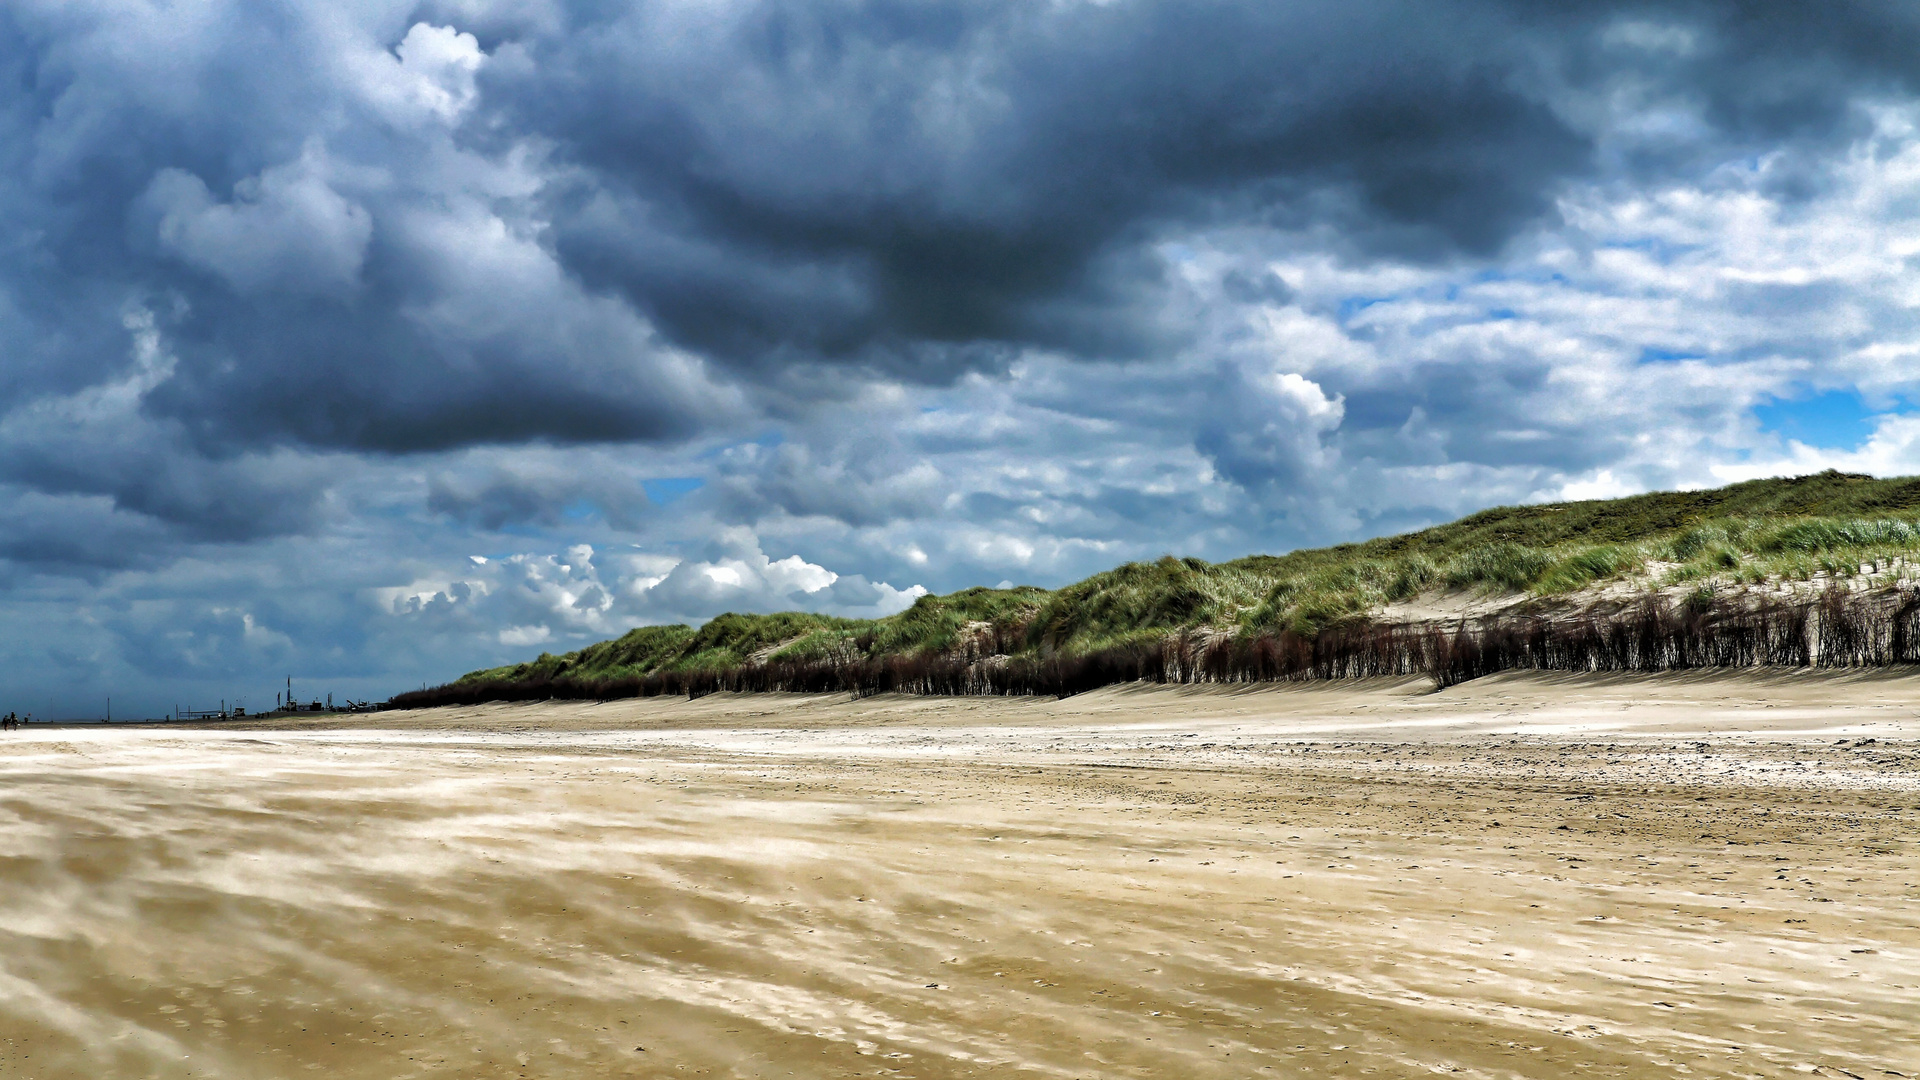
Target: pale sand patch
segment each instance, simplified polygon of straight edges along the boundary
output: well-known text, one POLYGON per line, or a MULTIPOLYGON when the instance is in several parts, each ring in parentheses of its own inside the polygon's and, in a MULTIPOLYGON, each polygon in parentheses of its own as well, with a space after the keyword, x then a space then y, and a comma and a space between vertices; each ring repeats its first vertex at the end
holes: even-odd
POLYGON ((1498 676, 1434 694, 1419 680, 1272 689, 1116 688, 1063 701, 772 696, 498 706, 300 724, 30 731, 0 741, 0 1076, 53 1077, 1252 1076, 1920 1076, 1920 678, 1885 674, 1752 673, 1655 677, 1498 676))

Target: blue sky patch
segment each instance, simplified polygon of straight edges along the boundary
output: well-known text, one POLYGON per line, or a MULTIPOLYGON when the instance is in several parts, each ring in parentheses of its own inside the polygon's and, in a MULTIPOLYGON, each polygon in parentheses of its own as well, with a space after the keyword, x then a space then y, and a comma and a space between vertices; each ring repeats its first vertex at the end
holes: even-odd
POLYGON ((1391 296, 1350 296, 1339 301, 1337 308, 1337 319, 1344 323, 1360 312, 1380 303, 1393 299, 1391 296))
POLYGON ((1753 412, 1764 430, 1776 434, 1784 440, 1796 440, 1809 446, 1825 449, 1855 449, 1871 435, 1875 414, 1854 390, 1833 390, 1797 399, 1779 400, 1754 407, 1753 412))
POLYGON ((658 506, 667 506, 704 486, 705 481, 699 478, 681 477, 653 479, 642 481, 643 490, 650 501, 658 506))

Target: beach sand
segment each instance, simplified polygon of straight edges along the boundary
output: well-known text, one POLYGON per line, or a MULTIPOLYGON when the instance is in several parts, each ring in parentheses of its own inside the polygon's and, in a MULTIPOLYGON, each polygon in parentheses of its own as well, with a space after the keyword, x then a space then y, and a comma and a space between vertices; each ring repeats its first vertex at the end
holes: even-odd
POLYGON ((1182 1077, 1920 1077, 1920 676, 1748 673, 1688 676, 1496 676, 1437 693, 1415 680, 1256 689, 1119 687, 1060 701, 766 696, 501 706, 217 726, 35 729, 0 739, 0 1077, 1182 1077))

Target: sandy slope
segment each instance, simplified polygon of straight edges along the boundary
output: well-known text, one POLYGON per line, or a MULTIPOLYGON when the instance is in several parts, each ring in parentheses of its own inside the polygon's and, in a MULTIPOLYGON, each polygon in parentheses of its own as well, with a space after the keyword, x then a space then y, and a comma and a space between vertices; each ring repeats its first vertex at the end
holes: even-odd
POLYGON ((1247 691, 1115 689, 1062 702, 762 697, 479 708, 261 728, 33 731, 0 742, 0 1077, 1136 1076, 1920 1076, 1920 678, 1816 675, 1637 678, 1499 677, 1434 695, 1415 682, 1247 691))

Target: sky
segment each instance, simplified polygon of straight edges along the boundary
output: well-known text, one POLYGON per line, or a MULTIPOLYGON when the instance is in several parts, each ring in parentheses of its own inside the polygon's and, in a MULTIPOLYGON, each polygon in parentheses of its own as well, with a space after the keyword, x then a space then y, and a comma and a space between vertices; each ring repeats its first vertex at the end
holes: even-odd
POLYGON ((1218 560, 1401 532, 1493 505, 1602 497, 1836 468, 1888 476, 1920 472, 1920 8, 1908 2, 1077 0, 445 0, 7 0, 0 26, 0 708, 71 717, 269 704, 288 676, 300 697, 379 698, 488 666, 729 610, 891 614, 924 593, 1007 583, 1057 586, 1124 562, 1172 553, 1218 560))

